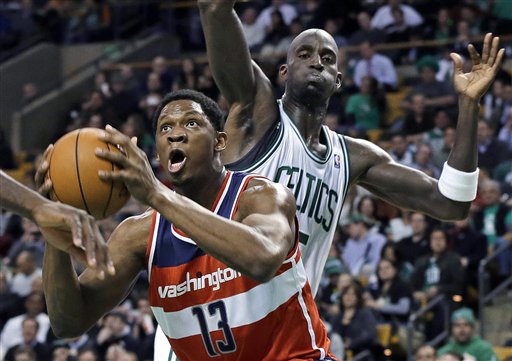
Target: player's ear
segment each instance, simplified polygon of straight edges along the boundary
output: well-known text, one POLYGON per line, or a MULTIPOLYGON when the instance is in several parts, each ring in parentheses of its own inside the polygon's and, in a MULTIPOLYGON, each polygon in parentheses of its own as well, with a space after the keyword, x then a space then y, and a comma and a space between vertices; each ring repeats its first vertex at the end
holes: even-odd
POLYGON ((285 81, 287 80, 287 66, 288 65, 284 64, 280 66, 279 70, 279 74, 281 78, 285 81))
POLYGON ((341 87, 343 78, 343 74, 339 72, 337 73, 336 82, 336 88, 338 91, 341 87))
POLYGON ((221 132, 219 131, 217 132, 216 133, 215 150, 216 152, 220 152, 222 151, 226 148, 227 140, 227 135, 225 132, 221 132))

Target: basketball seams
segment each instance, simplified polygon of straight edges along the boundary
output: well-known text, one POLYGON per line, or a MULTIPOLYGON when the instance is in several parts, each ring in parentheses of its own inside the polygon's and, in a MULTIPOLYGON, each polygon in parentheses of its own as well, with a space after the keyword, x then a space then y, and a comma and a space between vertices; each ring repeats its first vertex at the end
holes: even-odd
POLYGON ((80 135, 82 130, 80 129, 77 134, 75 145, 75 167, 77 175, 77 179, 81 197, 85 207, 86 211, 90 214, 92 214, 88 206, 87 202, 82 185, 81 177, 80 177, 79 156, 79 149, 80 135))

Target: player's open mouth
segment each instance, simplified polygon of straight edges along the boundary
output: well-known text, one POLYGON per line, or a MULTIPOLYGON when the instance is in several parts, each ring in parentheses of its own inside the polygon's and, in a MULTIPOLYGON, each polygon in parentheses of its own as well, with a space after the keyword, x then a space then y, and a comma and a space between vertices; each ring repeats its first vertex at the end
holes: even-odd
POLYGON ((169 156, 168 167, 169 172, 172 173, 176 173, 180 171, 186 163, 186 159, 187 159, 184 152, 178 149, 174 149, 176 150, 172 150, 169 156))

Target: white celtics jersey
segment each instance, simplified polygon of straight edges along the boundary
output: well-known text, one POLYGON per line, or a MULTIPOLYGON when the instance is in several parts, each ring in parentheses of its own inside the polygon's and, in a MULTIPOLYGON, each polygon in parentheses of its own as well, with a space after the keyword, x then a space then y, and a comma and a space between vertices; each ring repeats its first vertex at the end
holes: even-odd
POLYGON ((281 101, 279 101, 280 114, 281 118, 277 135, 272 143, 267 146, 266 150, 253 164, 237 170, 263 175, 290 188, 295 195, 297 206, 297 215, 299 223, 302 258, 305 266, 313 294, 316 294, 335 231, 341 210, 347 191, 349 179, 349 159, 344 137, 330 130, 323 125, 321 139, 327 147, 326 157, 319 157, 309 150, 296 127, 283 110, 281 101))

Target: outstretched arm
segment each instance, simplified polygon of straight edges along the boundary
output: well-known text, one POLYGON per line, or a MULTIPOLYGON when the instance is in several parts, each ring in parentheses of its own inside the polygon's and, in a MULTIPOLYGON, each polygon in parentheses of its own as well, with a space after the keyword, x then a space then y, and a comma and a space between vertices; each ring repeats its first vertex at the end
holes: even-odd
POLYGON ((227 119, 225 130, 228 134, 230 141, 227 149, 223 156, 224 163, 231 163, 237 160, 247 153, 261 138, 272 123, 277 119, 278 111, 274 97, 271 83, 260 68, 253 62, 244 35, 241 23, 233 8, 236 0, 198 0, 202 24, 206 42, 208 59, 215 81, 221 92, 226 98, 230 106, 238 107, 238 111, 227 119))
MULTIPOLYGON (((458 201, 448 197, 446 190, 442 193, 439 189, 439 182, 418 171, 397 164, 381 149, 366 142, 348 139, 349 148, 353 170, 351 182, 358 182, 384 199, 400 207, 421 211, 433 217, 446 220, 461 219, 466 216, 470 206, 470 201, 458 201)), ((447 163, 450 168, 468 174, 475 171, 477 167, 477 152, 476 133, 479 101, 488 89, 499 69, 505 49, 499 49, 499 38, 486 34, 481 57, 472 44, 468 48, 473 64, 473 69, 468 73, 463 73, 461 57, 457 54, 451 53, 455 66, 453 81, 455 89, 459 95, 459 112, 455 144, 449 157, 447 163)))
POLYGON ((64 204, 51 201, 18 182, 0 170, 0 206, 29 219, 33 220, 39 227, 53 228, 70 232, 73 241, 65 244, 66 250, 99 272, 114 272, 113 265, 107 250, 106 244, 92 216, 83 211, 64 204))

